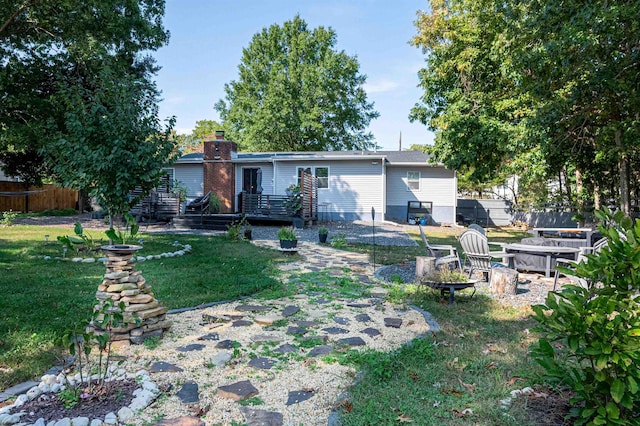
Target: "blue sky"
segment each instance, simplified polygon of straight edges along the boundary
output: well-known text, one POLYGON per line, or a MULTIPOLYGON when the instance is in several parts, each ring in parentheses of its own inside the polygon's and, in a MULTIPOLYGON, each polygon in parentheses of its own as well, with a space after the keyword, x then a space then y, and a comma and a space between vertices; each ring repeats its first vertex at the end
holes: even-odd
POLYGON ((422 124, 409 122, 408 114, 423 92, 419 89, 417 72, 424 64, 424 54, 407 43, 416 32, 414 24, 417 10, 426 10, 428 5, 425 0, 236 0, 167 0, 164 24, 171 34, 169 45, 153 53, 161 69, 156 78, 163 100, 160 104, 160 117, 177 116, 177 133, 190 133, 197 120, 208 119, 219 121, 219 116, 212 106, 224 96, 224 84, 238 78, 238 68, 243 48, 248 46, 254 34, 273 24, 281 24, 299 14, 311 28, 321 26, 333 28, 337 35, 337 49, 356 56, 360 65, 360 73, 367 76, 366 89, 369 101, 373 101, 380 117, 370 123, 370 130, 383 150, 398 150, 399 136, 402 131, 402 147, 406 148, 413 144, 432 144, 434 135, 422 124))

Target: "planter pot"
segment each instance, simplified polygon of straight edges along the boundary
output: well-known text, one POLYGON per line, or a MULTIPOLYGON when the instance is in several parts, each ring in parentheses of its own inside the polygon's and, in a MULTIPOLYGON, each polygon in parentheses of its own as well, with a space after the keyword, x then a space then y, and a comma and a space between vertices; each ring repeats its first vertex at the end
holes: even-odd
POLYGON ((327 241, 328 234, 319 234, 319 242, 322 243, 326 243, 327 241))
POLYGON ((244 238, 248 240, 252 240, 252 230, 244 230, 244 238))
POLYGON ((297 247, 297 240, 280 240, 280 247, 283 249, 293 249, 297 247))

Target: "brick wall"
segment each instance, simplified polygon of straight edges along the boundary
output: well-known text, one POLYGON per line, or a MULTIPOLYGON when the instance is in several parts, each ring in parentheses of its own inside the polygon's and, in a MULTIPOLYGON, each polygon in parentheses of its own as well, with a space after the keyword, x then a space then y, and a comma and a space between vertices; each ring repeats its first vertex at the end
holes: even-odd
POLYGON ((220 213, 233 213, 235 209, 235 168, 231 160, 233 156, 237 151, 237 145, 231 141, 224 140, 224 135, 217 132, 216 138, 204 140, 204 193, 210 191, 218 196, 221 202, 220 213))

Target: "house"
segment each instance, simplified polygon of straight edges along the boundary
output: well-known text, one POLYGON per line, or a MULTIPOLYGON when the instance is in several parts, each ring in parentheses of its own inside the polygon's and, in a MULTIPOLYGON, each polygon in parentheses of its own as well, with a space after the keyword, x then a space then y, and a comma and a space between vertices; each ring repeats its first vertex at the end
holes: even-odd
POLYGON ((238 213, 241 208, 241 193, 283 195, 289 186, 298 183, 302 172, 310 173, 317 184, 317 217, 322 220, 370 220, 373 207, 376 221, 387 220, 404 222, 428 212, 436 223, 455 223, 456 209, 457 180, 455 171, 447 169, 442 165, 427 163, 429 156, 419 151, 349 151, 303 152, 238 152, 236 143, 224 139, 224 132, 216 132, 216 138, 204 141, 204 152, 187 154, 179 158, 166 172, 188 188, 188 202, 211 191, 221 199, 221 213, 238 213))

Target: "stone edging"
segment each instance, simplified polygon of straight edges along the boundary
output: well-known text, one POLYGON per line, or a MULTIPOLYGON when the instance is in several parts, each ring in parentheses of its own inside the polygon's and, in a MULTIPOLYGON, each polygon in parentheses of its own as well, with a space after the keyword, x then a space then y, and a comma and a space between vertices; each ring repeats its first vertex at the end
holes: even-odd
MULTIPOLYGON (((192 251, 192 246, 188 244, 184 245, 174 242, 173 244, 175 247, 182 246, 182 248, 174 252, 165 252, 157 255, 153 255, 132 257, 131 261, 136 261, 140 262, 157 259, 182 256, 192 251)), ((74 262, 85 263, 106 262, 107 258, 103 257, 96 258, 92 257, 83 258, 79 257, 68 258, 45 256, 42 259, 47 260, 69 261, 74 262)))
MULTIPOLYGON (((143 410, 153 402, 160 393, 158 386, 150 378, 149 373, 145 370, 140 370, 135 373, 127 373, 122 369, 114 369, 106 380, 111 381, 129 379, 133 379, 140 382, 140 387, 133 392, 134 398, 128 406, 124 406, 116 413, 108 413, 104 419, 81 417, 71 419, 67 418, 54 421, 53 425, 96 426, 125 424, 133 419, 135 415, 143 410)), ((30 388, 27 392, 18 396, 13 404, 0 408, 0 425, 12 425, 20 422, 20 417, 26 413, 22 411, 14 414, 9 414, 10 410, 21 407, 27 402, 34 399, 47 392, 58 392, 65 389, 67 383, 72 387, 80 381, 80 373, 68 378, 62 373, 57 375, 49 374, 42 376, 39 384, 30 388)), ((44 419, 40 418, 35 422, 33 426, 45 426, 44 419)))

